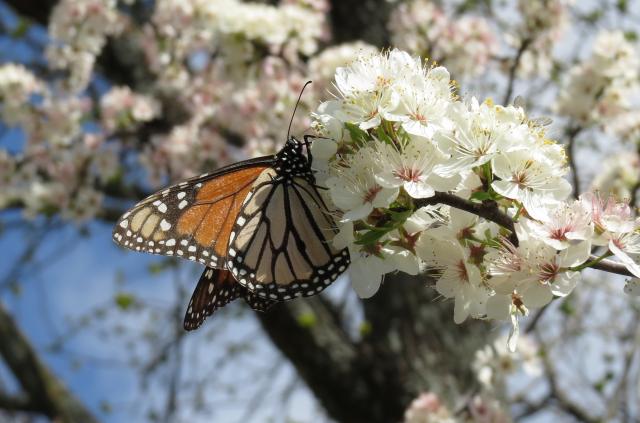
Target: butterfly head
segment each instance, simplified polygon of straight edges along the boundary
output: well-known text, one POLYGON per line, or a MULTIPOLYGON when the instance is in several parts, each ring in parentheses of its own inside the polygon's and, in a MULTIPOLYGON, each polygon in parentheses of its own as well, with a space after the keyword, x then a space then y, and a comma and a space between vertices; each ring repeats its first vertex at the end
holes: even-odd
POLYGON ((303 177, 313 180, 314 179, 310 160, 308 156, 309 149, 308 140, 300 141, 294 137, 290 137, 280 151, 275 155, 275 169, 278 174, 286 178, 303 177))

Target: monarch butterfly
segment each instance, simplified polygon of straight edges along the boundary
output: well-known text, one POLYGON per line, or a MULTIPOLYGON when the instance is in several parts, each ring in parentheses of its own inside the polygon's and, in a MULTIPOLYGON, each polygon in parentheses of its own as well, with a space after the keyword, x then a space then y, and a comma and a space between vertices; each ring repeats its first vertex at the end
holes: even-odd
POLYGON ((309 137, 305 136, 303 142, 289 136, 283 148, 274 156, 267 156, 240 162, 177 184, 149 196, 119 218, 113 232, 113 238, 117 244, 134 250, 184 258, 207 265, 193 294, 184 322, 185 330, 195 329, 216 309, 239 297, 244 297, 253 309, 264 311, 276 302, 319 293, 334 281, 350 264, 348 249, 337 250, 331 242, 337 231, 335 222, 319 192, 311 166, 312 159, 309 147, 309 137))

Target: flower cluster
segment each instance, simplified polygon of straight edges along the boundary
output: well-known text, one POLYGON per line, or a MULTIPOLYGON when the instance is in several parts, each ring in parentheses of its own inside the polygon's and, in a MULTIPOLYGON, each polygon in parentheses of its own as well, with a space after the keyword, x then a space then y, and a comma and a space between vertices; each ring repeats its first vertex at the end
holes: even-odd
POLYGON ((638 90, 640 59, 635 48, 625 37, 624 33, 620 31, 603 31, 597 37, 594 43, 591 56, 582 62, 571 68, 558 96, 556 107, 558 113, 568 116, 581 125, 591 125, 606 124, 605 119, 616 116, 629 110, 630 105, 629 94, 638 90))
POLYGON ((470 399, 462 413, 453 413, 449 409, 441 400, 437 395, 431 392, 421 394, 415 399, 411 403, 405 412, 404 419, 404 423, 509 423, 512 421, 508 415, 503 409, 499 402, 489 397, 477 395, 470 399))
POLYGON ((427 393, 423 393, 413 400, 405 412, 404 421, 406 423, 455 423, 455 420, 447 408, 436 394, 429 392, 427 393))
POLYGON ((538 75, 548 77, 553 69, 553 48, 567 30, 569 21, 569 5, 574 2, 570 0, 549 0, 538 2, 533 2, 525 0, 519 0, 518 9, 522 18, 522 23, 517 29, 517 36, 511 41, 511 45, 528 39, 529 46, 523 53, 520 61, 519 76, 533 76, 538 75))
POLYGON ((360 55, 370 55, 378 52, 378 48, 361 41, 337 45, 329 47, 320 52, 309 60, 309 78, 314 82, 313 89, 320 93, 323 98, 326 94, 326 90, 330 87, 330 83, 333 79, 336 69, 345 66, 354 60, 360 55))
POLYGON ((49 32, 52 42, 48 46, 46 54, 52 68, 69 71, 68 88, 72 91, 80 91, 86 87, 90 80, 96 58, 105 44, 107 37, 119 34, 123 29, 126 23, 124 16, 117 11, 117 0, 63 0, 57 4, 52 13, 49 26, 49 32))
POLYGON ((336 100, 323 103, 316 112, 314 126, 323 137, 316 140, 312 148, 319 179, 328 189, 328 196, 340 215, 340 232, 334 242, 350 250, 353 261, 350 274, 355 291, 364 298, 375 294, 383 274, 397 270, 415 274, 426 269, 437 279, 435 288, 443 297, 455 299, 454 320, 459 323, 468 317, 512 320, 517 334, 517 318, 557 297, 567 296, 579 282, 580 270, 614 254, 634 275, 640 275, 640 268, 634 259, 640 252, 639 224, 627 204, 585 193, 580 200, 567 200, 572 188, 565 178, 567 170, 564 148, 547 137, 544 127, 529 119, 522 107, 494 105, 491 101, 463 100, 454 94, 446 68, 422 65, 421 60, 397 49, 387 53, 362 56, 348 66, 336 70, 335 85, 338 91, 336 100), (592 248, 603 250, 595 261, 589 261, 592 248))
POLYGON ((603 163, 598 173, 593 179, 591 190, 595 192, 599 192, 605 195, 610 195, 616 198, 630 198, 640 180, 640 157, 638 153, 625 151, 607 158, 603 163))
POLYGON ((534 340, 526 336, 518 337, 516 351, 512 352, 507 349, 507 339, 501 336, 492 343, 475 352, 473 367, 474 372, 484 391, 500 396, 507 392, 507 379, 512 376, 516 376, 523 373, 530 377, 536 377, 542 374, 542 364, 537 346, 534 340))
MULTIPOLYGON (((328 7, 324 0, 282 2, 278 7, 232 0, 201 1, 160 0, 154 3, 150 17, 141 25, 130 19, 131 9, 114 0, 64 0, 55 5, 48 28, 50 39, 46 52, 49 67, 56 77, 42 81, 22 65, 7 64, 0 67, 0 113, 4 123, 22 129, 26 141, 19 152, 4 152, 0 161, 1 205, 22 205, 26 215, 60 212, 65 218, 82 221, 99 214, 105 185, 125 183, 129 165, 138 179, 142 174, 155 187, 251 156, 272 154, 284 139, 293 106, 309 73, 306 57, 315 52, 326 35, 325 17, 328 7), (108 42, 115 55, 125 57, 125 66, 138 66, 130 76, 139 88, 125 85, 104 86, 104 80, 93 77, 95 64, 108 42), (140 163, 146 172, 138 171, 140 163)), ((324 69, 315 78, 328 80, 338 65, 348 62, 364 44, 356 44, 352 53, 345 52, 342 60, 332 64, 325 55, 316 62, 324 69)), ((306 94, 292 129, 298 133, 310 124, 307 111, 321 90, 306 94)), ((320 79, 317 85, 327 87, 320 79)))
POLYGON ((24 114, 27 109, 27 104, 31 96, 39 93, 43 89, 42 84, 35 76, 35 75, 23 66, 9 63, 0 67, 0 94, 1 112, 2 120, 9 125, 18 125, 24 122, 24 114))
POLYGON ((213 1, 193 0, 163 0, 157 2, 152 19, 153 25, 146 25, 141 34, 143 50, 152 69, 167 86, 180 91, 189 85, 189 74, 196 67, 203 66, 197 62, 207 61, 211 54, 216 54, 220 58, 211 72, 224 72, 227 79, 231 79, 238 85, 255 71, 253 67, 265 53, 282 56, 294 63, 298 62, 298 54, 309 56, 316 52, 319 40, 326 36, 324 17, 319 4, 314 7, 303 4, 288 3, 277 7, 256 3, 246 3, 235 0, 217 0, 213 1))
POLYGON ((140 123, 147 122, 158 116, 160 111, 159 103, 155 99, 142 95, 133 93, 129 87, 114 87, 101 98, 100 106, 101 110, 101 119, 103 127, 109 131, 129 129, 140 123))
POLYGON ((425 0, 413 0, 409 2, 402 2, 393 12, 390 18, 389 27, 392 34, 392 41, 394 46, 420 56, 430 57, 434 60, 442 61, 456 77, 473 76, 481 74, 485 71, 489 61, 498 51, 498 41, 487 20, 476 16, 464 16, 457 19, 449 18, 435 3, 425 0))

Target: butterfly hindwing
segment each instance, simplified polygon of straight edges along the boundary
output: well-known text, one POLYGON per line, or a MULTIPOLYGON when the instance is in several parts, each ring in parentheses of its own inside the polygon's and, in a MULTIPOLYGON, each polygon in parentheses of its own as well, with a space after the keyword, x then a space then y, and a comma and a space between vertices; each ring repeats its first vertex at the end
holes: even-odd
POLYGON ((189 302, 183 325, 186 331, 194 330, 201 326, 205 319, 218 309, 238 298, 243 297, 248 305, 254 310, 259 311, 265 311, 275 304, 275 301, 267 300, 250 293, 243 286, 238 283, 229 271, 222 269, 207 267, 201 276, 189 302))
POLYGON ((265 312, 275 305, 279 301, 270 300, 266 299, 254 294, 247 290, 243 287, 245 291, 244 297, 245 301, 254 311, 265 312))
POLYGON ((113 236, 116 243, 134 250, 184 258, 202 263, 212 267, 222 267, 227 250, 229 235, 245 198, 251 190, 253 183, 274 159, 270 157, 264 157, 230 166, 172 186, 148 197, 137 204, 120 218, 114 229, 113 236))

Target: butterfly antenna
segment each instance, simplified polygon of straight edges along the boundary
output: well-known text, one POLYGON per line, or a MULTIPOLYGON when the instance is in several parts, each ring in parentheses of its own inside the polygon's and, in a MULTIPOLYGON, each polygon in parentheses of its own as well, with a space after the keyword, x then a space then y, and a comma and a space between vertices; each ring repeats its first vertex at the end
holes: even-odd
POLYGON ((292 123, 298 106, 300 102, 302 95, 305 89, 308 85, 312 83, 312 81, 307 81, 302 88, 296 103, 294 109, 288 128, 287 137, 286 139, 289 140, 291 127, 292 127, 292 123))

